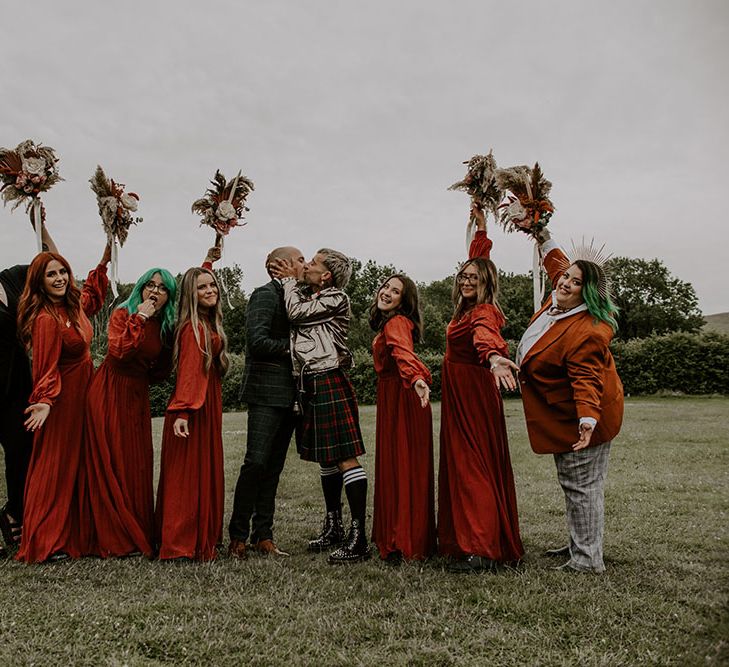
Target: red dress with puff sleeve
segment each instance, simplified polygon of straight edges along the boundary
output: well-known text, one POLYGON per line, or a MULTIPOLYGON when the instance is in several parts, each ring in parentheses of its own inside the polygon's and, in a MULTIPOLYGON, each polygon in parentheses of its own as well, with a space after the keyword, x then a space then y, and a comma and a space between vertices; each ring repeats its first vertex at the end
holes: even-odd
POLYGON ((79 496, 81 504, 83 553, 102 557, 119 556, 137 552, 152 556, 155 548, 153 477, 153 450, 149 394, 149 383, 163 380, 171 370, 172 348, 161 340, 161 323, 157 317, 146 319, 121 308, 113 312, 108 325, 108 354, 92 378, 88 391, 83 460, 79 477, 79 496))
POLYGON ((440 553, 456 557, 473 554, 504 562, 519 560, 524 553, 519 531, 516 496, 508 445, 502 400, 489 366, 488 357, 495 352, 508 357, 508 349, 500 334, 505 319, 492 304, 481 304, 476 306, 459 321, 451 321, 447 330, 447 342, 442 374, 442 393, 438 503, 438 537, 440 553))
MULTIPOLYGON (((222 541, 222 526, 224 506, 224 479, 222 433, 222 399, 220 374, 213 362, 209 372, 205 371, 203 354, 195 339, 191 323, 187 322, 183 326, 180 336, 176 387, 168 406, 163 430, 161 464, 157 498, 156 523, 160 559, 189 558, 197 560, 213 560, 216 555, 216 545, 222 541), (187 418, 189 433, 187 438, 174 436, 173 425, 177 418, 187 418)), ((213 358, 219 354, 222 344, 218 333, 211 331, 211 342, 213 358)), ((199 329, 200 342, 204 345, 203 323, 199 329)))
POLYGON ((435 553, 436 541, 434 506, 434 479, 432 417, 430 404, 423 408, 412 385, 420 378, 431 384, 430 372, 415 354, 412 340, 413 322, 401 315, 396 315, 387 321, 382 332, 375 337, 373 344, 374 367, 378 377, 377 392, 375 485, 372 539, 375 543, 383 560, 391 553, 400 552, 405 559, 418 561, 435 553))
POLYGON ((57 318, 42 310, 35 319, 32 332, 33 388, 29 403, 48 403, 52 408, 43 426, 35 433, 32 453, 26 480, 22 540, 16 559, 25 562, 43 562, 56 552, 64 552, 73 557, 80 556, 79 516, 76 489, 82 443, 86 391, 94 368, 89 350, 93 332, 89 319, 103 306, 108 284, 105 266, 100 265, 88 275, 81 294, 80 330, 71 324, 64 305, 55 305, 57 318))

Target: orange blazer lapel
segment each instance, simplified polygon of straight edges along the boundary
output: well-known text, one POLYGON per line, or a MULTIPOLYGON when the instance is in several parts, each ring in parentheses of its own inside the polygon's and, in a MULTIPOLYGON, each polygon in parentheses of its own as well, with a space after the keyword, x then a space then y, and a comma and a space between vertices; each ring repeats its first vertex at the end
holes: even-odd
POLYGON ((521 365, 527 364, 531 357, 541 352, 554 343, 563 335, 567 332, 571 324, 575 323, 580 316, 577 314, 557 321, 537 340, 522 360, 521 365))

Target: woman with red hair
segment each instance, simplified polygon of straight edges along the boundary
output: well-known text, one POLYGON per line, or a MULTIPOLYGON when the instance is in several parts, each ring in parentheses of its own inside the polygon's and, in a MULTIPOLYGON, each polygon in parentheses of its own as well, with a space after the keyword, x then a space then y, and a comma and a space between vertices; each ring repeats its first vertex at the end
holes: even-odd
MULTIPOLYGON (((25 349, 20 343, 17 333, 17 309, 26 281, 29 264, 19 264, 0 271, 0 445, 4 451, 7 501, 0 509, 0 532, 7 546, 12 547, 19 545, 22 532, 23 498, 26 475, 32 448, 32 435, 24 429, 25 413, 32 387, 30 365, 25 349)), ((57 253, 56 246, 43 223, 41 230, 43 248, 57 253)), ((0 557, 7 554, 0 546, 0 557)))
POLYGON ((89 320, 103 305, 108 285, 106 265, 111 257, 108 244, 99 265, 89 273, 82 290, 75 285, 72 270, 66 259, 56 253, 42 252, 30 264, 26 284, 18 306, 18 330, 20 339, 32 354, 33 391, 30 396, 25 427, 34 434, 33 448, 26 481, 22 537, 17 559, 26 562, 44 562, 79 556, 75 490, 81 448, 86 389, 93 370, 89 348, 93 330, 89 320))

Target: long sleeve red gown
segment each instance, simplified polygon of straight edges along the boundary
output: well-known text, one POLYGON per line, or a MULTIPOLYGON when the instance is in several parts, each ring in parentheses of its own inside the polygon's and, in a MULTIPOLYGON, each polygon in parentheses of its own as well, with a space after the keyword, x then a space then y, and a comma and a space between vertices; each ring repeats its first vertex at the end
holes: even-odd
MULTIPOLYGON (((508 348, 500 333, 505 321, 499 310, 491 304, 479 304, 458 321, 453 320, 448 324, 446 352, 443 362, 438 503, 438 537, 440 553, 456 557, 472 554, 503 562, 517 561, 524 555, 519 531, 516 495, 508 445, 502 399, 487 360, 493 352, 508 357, 508 348)), ((475 234, 468 256, 488 258, 492 244, 483 230, 475 234)))
POLYGON ((47 403, 52 407, 43 426, 35 433, 32 453, 25 487, 22 541, 16 559, 25 562, 43 562, 56 552, 64 552, 73 558, 80 555, 79 519, 76 486, 82 442, 86 392, 93 369, 89 346, 94 331, 89 320, 103 305, 108 285, 105 265, 100 265, 88 275, 81 294, 80 330, 71 324, 64 305, 55 305, 57 318, 43 310, 36 317, 32 330, 33 390, 28 403, 47 403))
MULTIPOLYGON (((220 374, 214 364, 205 372, 203 354, 194 336, 190 322, 184 324, 180 336, 176 387, 167 409, 163 432, 160 477, 157 496, 156 523, 160 559, 188 558, 198 560, 213 560, 216 555, 216 545, 222 541, 222 526, 224 506, 224 479, 222 433, 222 399, 220 374), (173 425, 177 418, 188 419, 189 436, 185 438, 174 436, 173 425)), ((219 354, 222 344, 218 333, 211 331, 211 343, 213 358, 219 354)), ((202 323, 199 330, 201 345, 205 343, 202 323)))
POLYGON ((171 370, 171 346, 162 342, 160 320, 155 317, 147 319, 121 308, 114 311, 108 324, 108 354, 92 378, 88 391, 84 456, 79 477, 79 493, 82 520, 82 538, 84 553, 103 557, 118 556, 139 552, 151 557, 155 547, 153 476, 153 448, 149 396, 149 383, 163 380, 171 370))
POLYGON ((377 392, 376 445, 374 508, 372 539, 376 544, 382 559, 398 551, 406 560, 421 560, 435 553, 436 541, 434 506, 434 479, 432 417, 430 404, 423 408, 412 385, 420 378, 431 384, 431 373, 414 352, 412 335, 414 324, 403 315, 396 315, 387 321, 383 329, 373 340, 374 367, 378 377, 377 392))

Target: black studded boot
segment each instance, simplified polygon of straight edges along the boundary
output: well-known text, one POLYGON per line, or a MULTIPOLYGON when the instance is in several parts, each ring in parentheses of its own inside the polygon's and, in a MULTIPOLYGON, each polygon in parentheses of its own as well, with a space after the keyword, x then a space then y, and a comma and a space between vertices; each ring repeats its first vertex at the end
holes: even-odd
POLYGON ((321 552, 339 545, 343 542, 345 537, 342 519, 341 509, 327 512, 324 521, 322 530, 318 537, 309 541, 307 549, 313 552, 321 552))
POLYGON ((364 526, 358 519, 353 519, 350 528, 349 533, 345 542, 340 548, 331 553, 328 559, 328 564, 341 564, 359 562, 369 559, 371 554, 369 545, 365 533, 364 526))

